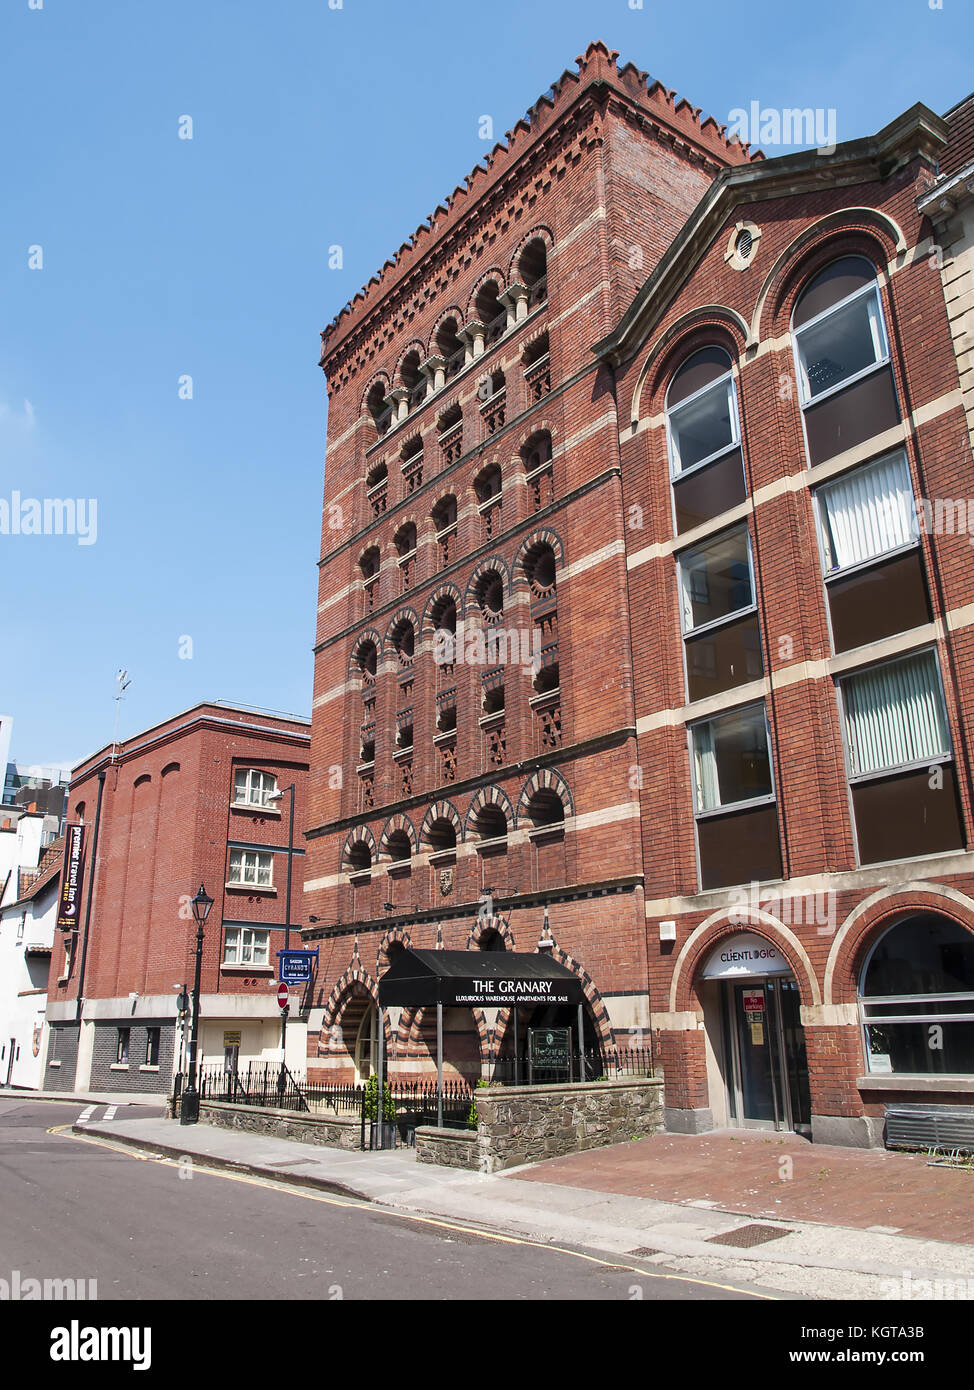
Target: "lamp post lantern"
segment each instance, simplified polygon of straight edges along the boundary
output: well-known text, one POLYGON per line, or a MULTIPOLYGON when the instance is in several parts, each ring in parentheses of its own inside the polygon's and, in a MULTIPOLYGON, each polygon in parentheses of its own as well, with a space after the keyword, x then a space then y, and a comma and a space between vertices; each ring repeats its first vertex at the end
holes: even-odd
POLYGON ((188 1085, 180 1100, 180 1124, 197 1123, 199 1115, 199 1095, 197 1087, 197 1047, 199 1020, 202 952, 204 937, 204 927, 214 900, 206 894, 203 883, 192 901, 193 914, 197 925, 194 985, 192 999, 192 1019, 189 1044, 189 1070, 188 1085))

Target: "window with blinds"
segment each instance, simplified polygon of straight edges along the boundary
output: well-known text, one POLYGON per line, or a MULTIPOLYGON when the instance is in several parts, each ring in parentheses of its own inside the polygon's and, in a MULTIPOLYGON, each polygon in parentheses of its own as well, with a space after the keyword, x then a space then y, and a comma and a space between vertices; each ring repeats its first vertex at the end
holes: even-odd
POLYGON ((846 678, 842 684, 850 768, 853 777, 919 764, 927 764, 951 755, 950 742, 936 658, 931 650, 880 665, 846 678))

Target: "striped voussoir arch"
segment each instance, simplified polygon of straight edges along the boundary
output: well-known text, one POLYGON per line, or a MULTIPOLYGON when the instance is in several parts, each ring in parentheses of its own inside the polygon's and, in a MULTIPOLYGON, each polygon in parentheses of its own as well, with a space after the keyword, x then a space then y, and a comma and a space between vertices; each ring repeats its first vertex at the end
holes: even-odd
POLYGON ((359 1027, 369 1007, 378 1004, 378 989, 376 981, 360 963, 353 960, 349 967, 336 982, 325 1005, 318 1045, 318 1056, 352 1053, 359 1027))
POLYGON ((459 814, 452 802, 447 799, 442 799, 430 806, 425 815, 420 829, 420 842, 424 848, 431 848, 428 836, 432 827, 437 821, 446 820, 452 825, 456 835, 458 844, 463 838, 463 823, 459 814))
POLYGON ((505 950, 512 951, 516 949, 514 936, 508 920, 499 916, 485 914, 476 918, 472 929, 467 939, 465 950, 470 951, 479 949, 479 943, 489 933, 496 932, 504 942, 505 950))
POLYGON ((394 813, 385 823, 380 836, 380 848, 383 855, 388 855, 388 841, 390 836, 397 831, 403 831, 409 839, 412 853, 418 853, 418 840, 415 829, 409 817, 402 813, 394 813))
POLYGON ((377 974, 381 974, 391 963, 390 947, 396 946, 408 951, 413 948, 409 932, 399 927, 394 927, 386 932, 379 943, 377 951, 377 974))
POLYGON ((526 557, 538 546, 545 545, 550 547, 554 555, 557 568, 561 569, 565 563, 565 554, 564 545, 559 535, 549 528, 541 528, 525 539, 519 547, 514 559, 513 572, 513 583, 516 588, 529 587, 525 564, 526 557))
POLYGON ((362 825, 350 831, 343 846, 340 863, 343 869, 349 866, 349 856, 352 846, 359 842, 364 842, 368 845, 371 863, 375 864, 377 857, 377 847, 374 835, 369 827, 362 825))
POLYGON ((479 812, 485 807, 491 805, 498 807, 504 813, 509 830, 514 824, 514 811, 509 798, 501 788, 494 786, 487 786, 479 790, 472 799, 468 808, 465 821, 465 832, 469 833, 479 812))
POLYGON ((549 791, 558 796, 562 803, 566 819, 574 814, 573 800, 569 786, 565 778, 554 769, 542 768, 535 772, 525 783, 518 798, 517 820, 518 825, 527 814, 530 802, 538 792, 549 791))

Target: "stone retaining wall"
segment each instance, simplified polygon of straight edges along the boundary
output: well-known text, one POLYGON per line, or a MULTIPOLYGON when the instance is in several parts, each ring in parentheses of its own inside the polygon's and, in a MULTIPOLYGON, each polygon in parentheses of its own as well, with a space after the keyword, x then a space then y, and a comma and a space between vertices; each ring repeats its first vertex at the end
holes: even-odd
POLYGON ((246 1107, 221 1102, 203 1101, 200 1105, 199 1117, 202 1122, 230 1129, 256 1133, 304 1143, 350 1150, 359 1148, 361 1135, 360 1120, 356 1117, 323 1116, 274 1108, 246 1107))
POLYGON ((417 1159, 486 1173, 649 1135, 662 1128, 662 1082, 658 1079, 630 1078, 618 1081, 478 1089, 476 1096, 479 1123, 476 1135, 428 1127, 417 1130, 417 1159))
POLYGON ((478 1170, 478 1132, 427 1126, 421 1126, 416 1128, 416 1155, 418 1161, 459 1168, 478 1170))

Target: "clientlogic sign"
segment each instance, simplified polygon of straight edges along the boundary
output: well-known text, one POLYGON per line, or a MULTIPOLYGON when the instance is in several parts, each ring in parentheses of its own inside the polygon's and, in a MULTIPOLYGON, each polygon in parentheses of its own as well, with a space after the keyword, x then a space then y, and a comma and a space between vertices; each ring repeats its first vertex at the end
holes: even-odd
POLYGON ((56 926, 63 930, 77 929, 80 910, 81 890, 83 879, 85 825, 78 824, 67 827, 56 926))

